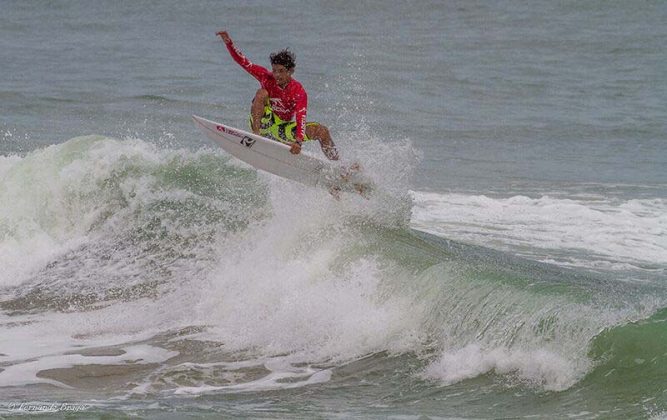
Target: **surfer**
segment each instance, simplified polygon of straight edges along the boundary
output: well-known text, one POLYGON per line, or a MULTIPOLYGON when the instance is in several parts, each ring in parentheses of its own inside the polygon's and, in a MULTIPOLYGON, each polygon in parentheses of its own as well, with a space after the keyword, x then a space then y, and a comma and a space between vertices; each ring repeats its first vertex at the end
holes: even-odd
POLYGON ((295 55, 287 49, 270 54, 271 71, 248 60, 235 45, 226 31, 221 31, 216 34, 221 37, 234 60, 250 74, 259 81, 261 87, 256 93, 252 103, 249 121, 250 129, 256 134, 271 138, 290 145, 290 151, 294 154, 300 154, 302 143, 309 140, 319 140, 322 151, 329 160, 339 160, 339 155, 327 127, 316 122, 306 122, 307 106, 307 93, 301 84, 292 78, 295 68, 295 55), (292 120, 296 113, 296 120, 292 120))

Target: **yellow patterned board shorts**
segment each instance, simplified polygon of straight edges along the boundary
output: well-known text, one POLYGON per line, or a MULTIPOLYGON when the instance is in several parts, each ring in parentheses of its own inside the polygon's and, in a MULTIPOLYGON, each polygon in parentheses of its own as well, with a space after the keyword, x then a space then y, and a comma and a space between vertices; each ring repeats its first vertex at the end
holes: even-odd
MULTIPOLYGON (((260 135, 285 143, 291 143, 295 142, 296 126, 296 121, 284 121, 274 114, 270 106, 266 105, 264 110, 264 114, 261 119, 260 126, 260 135)), ((316 122, 306 122, 306 127, 320 124, 316 122)), ((252 115, 250 114, 248 122, 250 128, 252 129, 252 115)), ((312 140, 305 135, 304 141, 312 140)))

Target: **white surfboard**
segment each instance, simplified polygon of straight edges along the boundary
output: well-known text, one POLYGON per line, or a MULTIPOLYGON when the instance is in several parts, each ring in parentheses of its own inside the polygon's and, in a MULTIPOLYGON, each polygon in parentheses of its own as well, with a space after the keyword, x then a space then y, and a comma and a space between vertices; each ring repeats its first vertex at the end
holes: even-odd
POLYGON ((357 165, 348 167, 319 159, 305 152, 295 155, 290 153, 290 146, 240 129, 192 115, 193 119, 198 127, 212 140, 233 156, 256 168, 284 178, 290 179, 304 184, 322 187, 334 192, 339 191, 357 192, 365 196, 373 190, 373 182, 362 174, 357 165))

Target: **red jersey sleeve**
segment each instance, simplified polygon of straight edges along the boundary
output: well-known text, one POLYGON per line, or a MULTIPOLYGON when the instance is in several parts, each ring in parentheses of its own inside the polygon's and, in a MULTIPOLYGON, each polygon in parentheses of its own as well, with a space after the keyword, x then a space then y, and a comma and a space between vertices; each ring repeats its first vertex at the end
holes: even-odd
POLYGON ((295 96, 296 102, 295 110, 296 116, 296 139, 302 141, 305 137, 306 122, 307 108, 307 94, 305 90, 301 87, 299 92, 297 92, 295 96))
POLYGON ((255 64, 251 62, 248 58, 244 56, 242 52, 235 46, 233 42, 228 42, 226 46, 230 54, 234 60, 250 74, 255 78, 264 86, 264 83, 267 77, 271 75, 271 72, 267 69, 261 66, 255 64))

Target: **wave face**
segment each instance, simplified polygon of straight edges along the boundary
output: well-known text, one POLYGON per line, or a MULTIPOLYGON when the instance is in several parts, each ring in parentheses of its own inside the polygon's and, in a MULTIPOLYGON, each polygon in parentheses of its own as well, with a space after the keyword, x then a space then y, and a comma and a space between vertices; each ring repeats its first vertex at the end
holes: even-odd
POLYGON ((602 203, 596 210, 577 202, 519 197, 503 199, 458 195, 406 194, 405 167, 396 164, 410 147, 377 149, 366 170, 385 174, 378 182, 386 190, 367 201, 352 194, 334 201, 327 193, 264 175, 215 151, 162 150, 141 140, 86 136, 20 156, 0 159, 0 325, 2 329, 0 385, 10 394, 29 393, 38 400, 58 395, 95 400, 101 406, 151 413, 141 400, 158 400, 161 409, 183 401, 213 401, 206 409, 231 415, 240 413, 237 404, 262 404, 265 391, 278 392, 269 409, 277 413, 289 406, 322 403, 333 395, 352 395, 348 414, 383 413, 383 407, 401 407, 408 397, 425 413, 442 413, 444 399, 449 414, 485 416, 491 404, 517 404, 538 414, 561 413, 554 405, 584 405, 590 413, 638 414, 660 412, 666 363, 665 286, 659 281, 623 281, 596 270, 598 260, 611 264, 616 260, 659 274, 664 267, 659 240, 639 253, 629 244, 613 241, 614 231, 632 230, 640 242, 650 236, 650 225, 662 230, 664 214, 653 210, 657 202, 602 203), (450 236, 467 242, 502 241, 510 250, 528 243, 537 253, 507 252, 446 239, 411 229, 426 225, 430 216, 432 232, 445 225, 450 236), (580 270, 567 252, 574 243, 591 252, 592 270, 580 270), (535 246, 537 226, 547 231, 565 230, 560 247, 543 234, 544 247, 535 246), (494 226, 457 225, 457 210, 473 221, 495 213, 494 226), (540 263, 539 249, 560 249, 559 265, 540 263), (558 216, 565 206, 579 216, 573 226, 558 216), (516 206, 526 229, 502 229, 503 225, 517 226, 516 206), (313 394, 306 403, 295 389, 313 394), (481 391, 490 396, 483 404, 476 403, 481 391))

